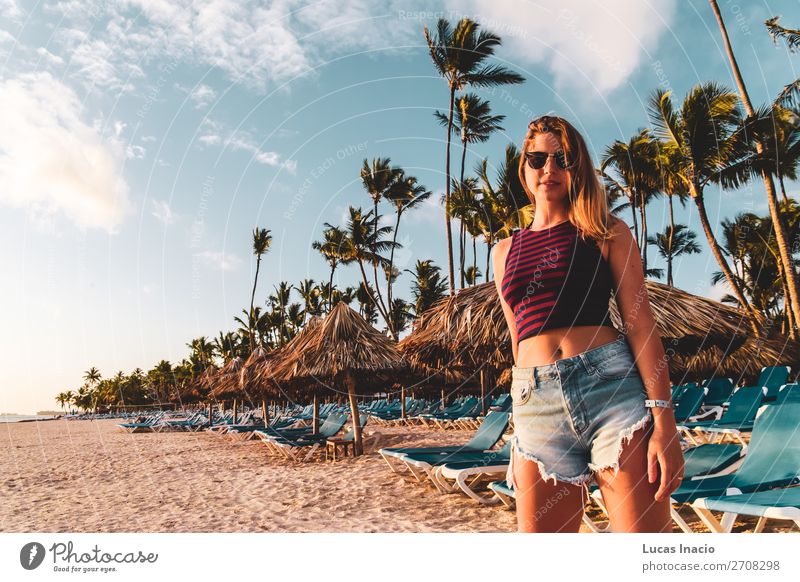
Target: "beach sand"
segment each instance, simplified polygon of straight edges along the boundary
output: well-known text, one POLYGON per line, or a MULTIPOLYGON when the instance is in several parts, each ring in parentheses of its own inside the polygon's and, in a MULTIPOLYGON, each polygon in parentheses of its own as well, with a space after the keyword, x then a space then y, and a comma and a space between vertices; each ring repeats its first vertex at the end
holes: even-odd
MULTIPOLYGON (((411 477, 392 473, 374 449, 362 457, 332 462, 293 463, 270 455, 259 441, 234 442, 205 433, 154 433, 132 434, 117 431, 116 420, 14 423, 1 426, 0 465, 0 532, 505 532, 516 530, 515 512, 496 506, 483 506, 460 494, 442 495, 431 485, 414 483, 411 477)), ((468 441, 470 431, 439 431, 417 427, 368 427, 367 432, 381 432, 380 446, 458 444, 468 441)), ((791 529, 787 523, 774 522, 766 531, 783 531, 791 529)), ((734 529, 753 528, 755 520, 745 519, 734 529)), ((680 513, 691 523, 699 522, 688 509, 680 513)), ((598 509, 588 513, 595 521, 604 519, 598 509)))

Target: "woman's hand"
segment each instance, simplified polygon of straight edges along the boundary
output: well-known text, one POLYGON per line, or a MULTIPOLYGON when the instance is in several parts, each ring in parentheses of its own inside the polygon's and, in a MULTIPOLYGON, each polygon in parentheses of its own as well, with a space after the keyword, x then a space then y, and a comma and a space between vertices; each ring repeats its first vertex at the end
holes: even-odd
POLYGON ((656 425, 649 441, 647 457, 648 461, 648 479, 649 483, 655 483, 658 478, 660 465, 660 482, 659 487, 654 497, 656 501, 661 501, 669 498, 672 492, 678 488, 683 480, 684 470, 684 460, 678 431, 669 427, 664 428, 656 425))

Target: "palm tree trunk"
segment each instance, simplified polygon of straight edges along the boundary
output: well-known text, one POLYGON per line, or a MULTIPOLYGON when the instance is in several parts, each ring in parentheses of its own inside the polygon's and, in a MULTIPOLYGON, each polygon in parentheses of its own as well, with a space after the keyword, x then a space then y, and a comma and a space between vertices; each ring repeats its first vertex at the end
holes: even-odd
POLYGON ((450 160, 451 138, 454 111, 455 87, 451 85, 450 90, 449 118, 448 120, 446 150, 446 177, 445 200, 445 209, 446 231, 448 255, 448 269, 449 275, 448 279, 450 296, 455 293, 453 249, 451 233, 450 210, 450 160))
POLYGON ((491 250, 493 245, 489 243, 487 243, 486 265, 486 274, 485 279, 486 279, 485 283, 489 281, 489 270, 490 262, 491 250))
MULTIPOLYGON (((464 225, 464 216, 460 220, 460 232, 459 243, 460 255, 459 259, 460 269, 460 289, 465 287, 464 271, 466 240, 465 242, 466 235, 464 225)), ((461 163, 460 178, 459 184, 463 185, 464 180, 465 160, 467 148, 467 141, 462 139, 463 148, 462 149, 461 163)))
POLYGON ((641 246, 643 269, 646 277, 647 271, 647 229, 646 212, 644 200, 644 193, 640 194, 641 198, 640 211, 642 223, 642 242, 641 246))
MULTIPOLYGON (((254 279, 254 283, 251 295, 250 313, 253 314, 254 304, 254 298, 256 290, 258 276, 259 274, 261 256, 257 254, 257 266, 255 275, 254 279)), ((249 343, 251 353, 254 349, 254 330, 251 328, 249 331, 249 343)))
MULTIPOLYGON (((377 276, 377 264, 373 264, 373 269, 375 284, 375 289, 378 299, 384 310, 388 313, 387 307, 383 304, 383 300, 377 276)), ((374 234, 376 234, 378 225, 378 208, 377 199, 374 202, 374 213, 375 221, 374 234)), ((394 338, 395 335, 393 327, 393 322, 387 317, 387 325, 394 338)))
POLYGON ((476 270, 477 272, 476 253, 476 237, 474 236, 472 237, 473 243, 473 269, 476 274, 474 280, 475 278, 475 283, 477 286, 477 275, 476 270))
MULTIPOLYGON (((796 321, 800 316, 800 294, 798 294, 798 284, 788 243, 788 229, 778 205, 774 183, 770 174, 762 167, 761 173, 764 183, 774 230, 787 285, 792 313, 796 321)), ((748 115, 752 116, 755 113, 729 39, 725 25, 716 0, 709 0, 721 31, 727 54, 743 104, 748 115)), ((762 159, 764 150, 763 145, 757 138, 755 143, 757 155, 762 159)), ((795 338, 793 330, 790 337, 795 338)))
POLYGON ((750 315, 749 320, 750 325, 756 337, 761 337, 761 331, 758 324, 761 319, 747 300, 722 253, 710 225, 705 208, 702 193, 697 191, 696 187, 692 187, 692 197, 696 204, 703 229, 711 248, 712 252, 726 277, 737 299, 744 310, 750 315))
POLYGON ((356 392, 356 383, 351 370, 346 373, 345 379, 347 386, 353 426, 354 440, 354 457, 363 454, 363 444, 360 417, 360 413, 358 408, 356 392))
POLYGON ((328 300, 328 312, 330 312, 332 308, 332 281, 334 276, 334 272, 337 265, 333 264, 331 270, 329 281, 328 300))
POLYGON ((632 220, 634 228, 634 236, 635 240, 639 241, 639 235, 638 220, 636 215, 637 205, 636 195, 635 192, 628 195, 631 206, 632 220))
POLYGON ((668 195, 669 208, 670 224, 668 238, 667 267, 667 283, 669 286, 673 286, 672 274, 673 252, 673 243, 675 226, 674 222, 673 199, 672 195, 668 195))
POLYGON ((784 183, 783 174, 779 172, 778 175, 779 182, 784 203, 788 205, 788 196, 787 196, 785 187, 784 183))
MULTIPOLYGON (((384 320, 392 336, 395 340, 399 340, 398 339, 391 325, 389 316, 385 310, 384 306, 373 298, 372 297, 373 301, 384 320)), ((361 260, 358 260, 359 267, 362 274, 363 279, 365 286, 365 290, 368 290, 368 279, 361 260)))
MULTIPOLYGON (((399 228, 399 224, 402 212, 402 206, 397 208, 397 216, 393 236, 393 244, 390 252, 389 273, 393 273, 393 259, 396 241, 399 228)), ((392 286, 391 277, 389 277, 387 283, 387 297, 388 305, 392 306, 392 286)))

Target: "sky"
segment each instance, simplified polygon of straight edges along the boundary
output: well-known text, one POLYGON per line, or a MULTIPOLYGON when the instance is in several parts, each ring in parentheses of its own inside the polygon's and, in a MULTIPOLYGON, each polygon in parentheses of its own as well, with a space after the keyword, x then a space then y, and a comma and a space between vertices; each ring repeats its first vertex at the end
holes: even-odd
MULTIPOLYGON (((626 140, 649 124, 646 101, 657 87, 669 88, 677 102, 697 83, 714 81, 735 87, 713 14, 706 0, 563 0, 559 2, 450 0, 439 1, 283 0, 247 3, 232 0, 0 1, 0 262, 3 266, 0 412, 30 413, 56 409, 55 394, 80 387, 85 370, 95 365, 104 377, 186 357, 190 339, 236 329, 233 318, 248 306, 256 262, 250 249, 253 228, 269 228, 274 240, 261 265, 257 302, 263 303, 279 282, 328 281, 328 266, 310 244, 322 238, 324 223, 343 224, 349 206, 372 207, 358 176, 363 159, 386 156, 435 193, 430 203, 404 216, 395 263, 401 271, 428 257, 447 272, 443 209, 436 201, 444 188, 445 131, 432 114, 448 106, 448 89, 432 65, 422 30, 442 19, 473 18, 504 41, 492 61, 524 75, 526 83, 477 91, 504 120, 504 131, 467 151, 468 170, 485 157, 494 168, 509 141, 520 146, 529 119, 548 112, 566 117, 582 132, 596 161, 614 139, 626 140)), ((800 26, 799 1, 719 1, 753 103, 769 101, 799 74, 800 56, 772 42, 762 22, 779 14, 785 26, 800 26)), ((676 206, 676 220, 696 231, 703 253, 682 258, 676 266, 675 286, 716 300, 727 291, 709 280, 716 268, 693 206, 676 206)), ((767 212, 763 184, 755 182, 737 191, 706 190, 706 205, 714 226, 742 211, 767 212)), ((659 200, 648 208, 650 229, 662 230, 668 222, 667 201, 659 200)), ((356 266, 338 269, 334 282, 343 287, 361 280, 356 266)), ((410 300, 410 274, 398 281, 395 294, 410 300)), ((478 245, 479 266, 485 264, 486 248, 478 245)), ((651 266, 666 266, 650 251, 651 266)))

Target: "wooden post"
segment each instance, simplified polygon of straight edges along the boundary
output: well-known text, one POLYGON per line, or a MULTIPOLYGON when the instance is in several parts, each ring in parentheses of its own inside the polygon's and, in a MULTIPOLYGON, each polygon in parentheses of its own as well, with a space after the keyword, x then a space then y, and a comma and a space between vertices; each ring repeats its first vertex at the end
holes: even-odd
POLYGON ((213 422, 213 404, 210 400, 208 403, 208 419, 209 427, 213 422))
POLYGON ((482 414, 484 417, 487 413, 486 398, 486 389, 485 391, 486 377, 485 371, 482 367, 480 371, 481 403, 481 408, 482 414))
POLYGON ((317 433, 319 428, 319 403, 317 395, 315 393, 313 400, 313 406, 312 429, 312 433, 317 433))
POLYGON ((269 426, 269 415, 268 406, 266 400, 262 399, 262 410, 263 422, 265 427, 269 426))
POLYGON ((443 411, 445 408, 445 391, 443 388, 441 391, 441 407, 443 411))
POLYGON ((348 389, 348 393, 350 404, 354 435, 354 457, 363 454, 363 447, 362 434, 360 420, 360 415, 358 407, 356 392, 356 383, 351 371, 346 372, 346 381, 348 389))
POLYGON ((400 396, 401 400, 401 418, 404 419, 406 418, 406 408, 405 391, 405 387, 403 384, 401 387, 401 392, 400 396))
POLYGON ((233 400, 232 411, 232 420, 231 424, 235 425, 236 423, 237 417, 237 413, 238 401, 235 397, 233 400))

